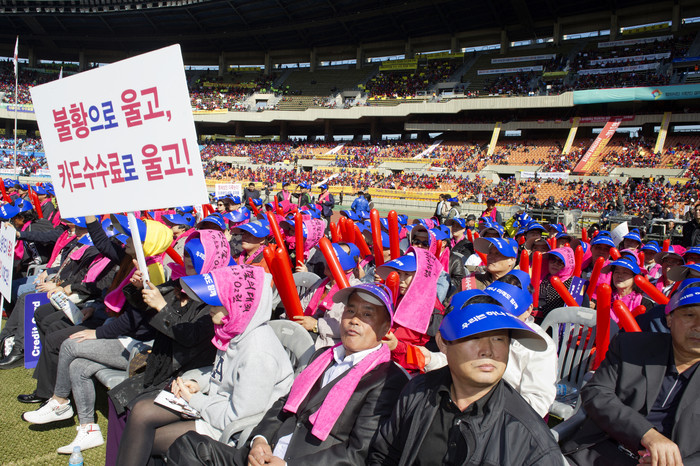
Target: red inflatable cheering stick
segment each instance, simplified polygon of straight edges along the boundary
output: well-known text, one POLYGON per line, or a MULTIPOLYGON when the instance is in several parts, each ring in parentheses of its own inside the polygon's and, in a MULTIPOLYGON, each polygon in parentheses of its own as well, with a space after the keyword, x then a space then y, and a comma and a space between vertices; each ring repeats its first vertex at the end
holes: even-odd
POLYGON ((388 233, 390 238, 390 242, 391 258, 393 260, 401 256, 400 250, 399 243, 399 230, 398 217, 397 212, 393 210, 388 213, 388 233))
POLYGON ((372 254, 370 250, 362 233, 357 225, 354 226, 355 234, 355 243, 358 247, 360 251, 362 258, 364 258, 372 254))
POLYGON ((350 286, 347 277, 342 268, 330 241, 327 237, 322 237, 319 243, 320 249, 325 259, 329 269, 339 289, 342 289, 350 286))
POLYGON ((542 254, 539 250, 533 253, 533 260, 531 278, 531 283, 533 287, 533 306, 536 310, 538 307, 539 296, 540 290, 541 274, 542 254))
POLYGON ((302 216, 300 212, 296 212, 294 216, 295 220, 295 242, 296 260, 297 266, 302 266, 304 263, 304 244, 303 227, 303 223, 302 216))
POLYGON ((611 287, 607 284, 602 284, 596 288, 597 299, 596 310, 597 317, 596 324, 596 350, 594 363, 592 369, 596 370, 604 359, 608 349, 610 337, 610 317, 611 295, 611 287))
POLYGON ((558 277, 552 276, 550 282, 559 295, 563 299, 566 306, 575 307, 580 305, 576 301, 572 296, 569 291, 558 277))
POLYGON ((653 285, 649 281, 647 278, 641 275, 636 275, 634 278, 634 283, 655 302, 663 305, 668 304, 669 298, 660 291, 653 285))
POLYGON ((384 264, 383 249, 382 240, 380 219, 378 211, 376 209, 372 209, 370 213, 370 220, 372 233, 373 243, 373 250, 375 261, 375 266, 378 267, 384 264))
POLYGON ((574 268, 573 275, 580 278, 582 269, 583 258, 584 252, 583 254, 583 249, 581 245, 578 245, 574 251, 575 263, 574 268))
POLYGON ((620 300, 614 300, 612 307, 613 311, 618 318, 620 326, 623 329, 627 332, 641 332, 641 329, 633 316, 626 305, 620 300))
POLYGON ((385 285, 391 290, 393 303, 395 305, 398 297, 399 291, 400 278, 398 272, 392 271, 387 277, 385 285))
POLYGON ((587 293, 589 296, 593 296, 593 291, 596 290, 597 284, 600 274, 606 260, 602 257, 599 257, 596 261, 593 268, 589 281, 589 285, 587 289, 587 293))
POLYGON ((521 253, 520 264, 520 270, 524 272, 529 274, 530 265, 529 262, 529 254, 527 250, 523 250, 521 253))

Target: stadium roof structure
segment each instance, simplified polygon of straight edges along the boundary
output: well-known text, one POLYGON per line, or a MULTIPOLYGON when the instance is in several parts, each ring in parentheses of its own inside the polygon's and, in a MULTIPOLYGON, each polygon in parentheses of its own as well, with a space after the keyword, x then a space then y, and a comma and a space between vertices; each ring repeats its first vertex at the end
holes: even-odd
MULTIPOLYGON (((0 0, 0 43, 14 45, 15 35, 21 36, 21 47, 28 47, 40 58, 74 61, 79 51, 89 51, 92 59, 130 55, 179 42, 188 55, 300 49, 307 50, 319 47, 353 46, 390 41, 402 41, 431 36, 450 36, 487 29, 506 30, 510 41, 551 37, 553 24, 561 18, 582 18, 600 13, 599 19, 604 25, 611 15, 632 8, 640 18, 652 17, 654 12, 663 11, 668 20, 674 1, 626 0, 366 0, 0 0)), ((681 0, 681 6, 699 3, 681 0)))

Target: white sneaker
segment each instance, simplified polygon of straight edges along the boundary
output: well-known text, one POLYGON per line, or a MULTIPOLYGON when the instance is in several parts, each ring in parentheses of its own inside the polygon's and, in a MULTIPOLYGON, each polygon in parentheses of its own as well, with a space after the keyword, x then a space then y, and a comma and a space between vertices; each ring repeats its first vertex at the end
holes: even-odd
POLYGON ((76 428, 78 433, 73 441, 68 445, 58 448, 57 451, 60 454, 72 454, 74 446, 79 446, 82 451, 103 445, 104 441, 99 425, 95 423, 91 423, 84 426, 77 426, 76 428))
POLYGON ((52 398, 37 410, 26 412, 21 416, 23 420, 33 424, 44 424, 73 418, 74 412, 70 402, 61 405, 56 399, 52 398))

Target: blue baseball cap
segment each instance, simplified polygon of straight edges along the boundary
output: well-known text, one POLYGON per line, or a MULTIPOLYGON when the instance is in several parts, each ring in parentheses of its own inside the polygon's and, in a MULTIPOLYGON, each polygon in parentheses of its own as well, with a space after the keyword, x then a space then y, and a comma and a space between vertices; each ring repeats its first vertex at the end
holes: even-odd
POLYGON ((406 225, 408 220, 408 216, 404 214, 400 214, 396 217, 398 218, 398 223, 405 226, 406 225))
POLYGON ((359 212, 359 217, 362 219, 368 219, 370 218, 370 214, 368 211, 364 211, 364 210, 359 212))
POLYGON ((485 293, 497 300, 503 308, 512 314, 517 317, 526 312, 529 307, 533 304, 533 296, 529 291, 521 289, 516 286, 499 281, 495 281, 485 289, 485 293))
POLYGON ((640 234, 638 230, 634 229, 627 234, 623 236, 623 240, 626 239, 630 239, 638 242, 641 243, 641 239, 640 234))
POLYGON ((466 228, 466 220, 461 218, 454 217, 447 220, 446 219, 445 225, 448 226, 452 226, 450 225, 456 224, 461 228, 466 228))
POLYGON ((21 198, 19 198, 14 201, 14 206, 18 208, 20 213, 29 211, 33 209, 33 205, 29 200, 21 198))
POLYGON ((537 222, 532 222, 528 224, 526 228, 526 232, 537 230, 542 230, 540 231, 546 232, 547 231, 545 227, 539 223, 537 222))
POLYGON ((683 253, 684 258, 689 254, 693 254, 700 255, 700 246, 694 246, 692 247, 687 249, 684 254, 683 253))
POLYGON ((487 238, 479 237, 474 242, 474 246, 477 252, 488 254, 491 247, 495 247, 499 253, 506 257, 512 258, 516 258, 518 253, 518 244, 514 240, 507 238, 487 238))
POLYGON ((339 212, 341 213, 340 214, 354 221, 359 221, 360 219, 359 217, 354 211, 350 210, 343 210, 339 212))
POLYGON ((204 223, 208 223, 215 226, 218 230, 225 231, 227 227, 221 214, 215 213, 203 218, 197 225, 197 229, 201 229, 204 223))
POLYGON ((376 273, 384 280, 391 272, 395 270, 407 272, 415 272, 417 267, 416 263, 416 259, 414 255, 409 254, 385 263, 382 265, 376 268, 376 273))
MULTIPOLYGON (((131 231, 128 224, 128 219, 126 215, 116 214, 112 214, 110 217, 112 224, 116 231, 120 234, 124 234, 130 237, 131 235, 131 231)), ((137 218, 136 220, 141 241, 145 240, 147 229, 145 222, 142 220, 137 218)))
POLYGON ((194 226, 197 220, 190 214, 166 214, 161 217, 171 224, 176 225, 186 225, 190 227, 194 226))
POLYGON ((392 295, 391 291, 384 284, 372 283, 364 283, 355 286, 347 287, 336 292, 332 298, 335 303, 341 303, 346 304, 352 295, 356 293, 364 300, 375 305, 384 305, 389 315, 391 324, 393 325, 393 317, 394 309, 392 295))
POLYGON ((460 309, 471 299, 476 296, 488 296, 485 291, 477 289, 471 289, 455 293, 452 297, 450 303, 453 310, 460 309))
POLYGON ((124 234, 115 234, 114 236, 121 244, 126 245, 129 238, 129 236, 124 234))
POLYGON ((534 351, 542 351, 547 348, 547 344, 543 338, 523 322, 499 305, 484 303, 465 305, 460 309, 456 309, 444 317, 440 327, 440 333, 442 338, 447 341, 453 341, 487 332, 498 330, 509 330, 510 337, 517 340, 525 347, 534 351))
POLYGON ((257 238, 262 238, 266 237, 270 235, 270 230, 268 226, 258 222, 251 222, 237 226, 233 229, 239 229, 247 232, 257 238))
POLYGON ((684 280, 688 278, 691 272, 695 273, 700 274, 700 264, 691 264, 689 265, 681 265, 672 267, 668 270, 667 275, 668 279, 677 282, 684 280))
POLYGON ((640 269, 637 263, 633 259, 627 256, 614 261, 609 264, 610 269, 617 266, 622 267, 633 272, 636 275, 640 273, 640 269))
POLYGON ((319 186, 320 189, 324 190, 328 189, 328 185, 325 183, 319 186))
POLYGON ((571 235, 565 232, 561 232, 563 233, 558 233, 555 235, 555 239, 559 240, 557 239, 567 238, 570 240, 574 239, 573 238, 571 235))
POLYGON ((612 247, 616 246, 612 238, 607 234, 603 234, 599 233, 596 237, 591 240, 590 244, 593 246, 600 244, 605 245, 612 247))
POLYGON ((445 233, 442 229, 438 228, 434 228, 430 230, 433 234, 434 235, 436 240, 445 240, 450 238, 450 235, 445 233))
POLYGON ((191 298, 205 303, 211 306, 223 306, 216 288, 213 276, 211 273, 196 275, 180 277, 180 283, 183 290, 191 298))
POLYGON ((200 238, 192 238, 187 240, 184 247, 184 251, 188 253, 189 257, 190 257, 194 268, 197 274, 200 274, 204 263, 205 258, 205 254, 203 245, 200 238))
POLYGON ((18 183, 15 185, 18 189, 22 190, 27 191, 29 187, 28 184, 24 183, 18 183))
POLYGON ((523 290, 528 290, 531 282, 531 278, 529 274, 519 269, 514 269, 505 275, 511 275, 516 277, 519 281, 523 290))
POLYGON ((230 198, 234 204, 240 204, 242 203, 241 198, 240 196, 229 195, 230 198))
MULTIPOLYGON (((289 228, 293 231, 295 231, 296 224, 293 218, 289 218, 279 223, 281 227, 283 224, 287 224, 289 228)), ((303 237, 306 238, 307 236, 307 230, 306 225, 305 225, 302 220, 302 224, 303 228, 302 227, 303 237)), ((348 244, 350 243, 345 243, 348 244)))
POLYGON ((352 270, 357 264, 355 258, 359 257, 360 253, 359 249, 355 245, 351 243, 333 243, 332 246, 338 258, 339 262, 341 266, 344 271, 352 270), (350 249, 349 253, 345 252, 341 245, 345 245, 350 249))
POLYGON ((698 286, 700 283, 700 278, 689 278, 682 281, 677 290, 671 297, 670 301, 665 305, 665 313, 668 314, 681 306, 694 305, 700 304, 700 287, 698 286))
MULTIPOLYGON (((85 217, 77 217, 67 218, 67 217, 62 219, 65 221, 71 223, 78 227, 86 228, 87 226, 85 217)), ((144 235, 145 237, 145 233, 144 231, 144 235)), ((143 241, 144 237, 142 237, 143 241)))
POLYGON ((33 191, 38 195, 46 195, 47 193, 46 189, 44 187, 36 185, 32 187, 33 191))
POLYGON ((250 220, 251 212, 247 209, 239 209, 227 213, 222 216, 234 223, 240 223, 245 221, 250 220))
POLYGON ((194 210, 193 206, 180 206, 175 208, 176 212, 181 213, 192 213, 194 210))

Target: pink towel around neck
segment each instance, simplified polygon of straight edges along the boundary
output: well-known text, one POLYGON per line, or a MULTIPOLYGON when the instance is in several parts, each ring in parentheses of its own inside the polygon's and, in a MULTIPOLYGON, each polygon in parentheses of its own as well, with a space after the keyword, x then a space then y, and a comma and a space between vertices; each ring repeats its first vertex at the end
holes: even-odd
POLYGON ((92 283, 96 281, 98 277, 106 268, 111 262, 109 258, 98 255, 96 259, 91 263, 85 276, 82 282, 85 283, 92 283))
MULTIPOLYGON (((326 440, 336 422, 345 408, 361 379, 380 364, 390 361, 390 350, 383 343, 379 349, 370 353, 344 375, 329 391, 319 409, 308 418, 313 425, 311 432, 315 437, 322 441, 326 440)), ((288 412, 296 414, 300 405, 307 397, 312 389, 334 359, 333 350, 343 343, 339 343, 321 354, 303 370, 295 380, 286 403, 283 409, 288 412)))
POLYGON ((70 230, 66 230, 60 235, 55 244, 48 262, 48 267, 51 267, 60 253, 63 248, 73 240, 75 236, 70 230))
POLYGON ((407 252, 416 255, 416 272, 408 289, 396 309, 394 316, 394 322, 409 329, 423 334, 427 331, 433 311, 437 292, 437 281, 442 270, 442 266, 436 257, 425 249, 410 247, 407 252))
POLYGON ((309 251, 316 246, 324 235, 326 224, 324 220, 316 219, 303 220, 303 222, 306 228, 306 235, 304 246, 305 260, 308 260, 310 255, 309 251))
POLYGON ((265 272, 262 267, 243 265, 238 265, 215 269, 209 272, 213 278, 218 296, 228 313, 222 320, 222 324, 215 325, 215 335, 211 341, 216 348, 225 351, 228 346, 230 340, 244 331, 255 314, 260 303, 263 291, 270 293, 269 287, 264 287, 265 272))
MULTIPOLYGON (((24 255, 24 241, 17 241, 16 244, 14 252, 14 257, 16 261, 17 261, 21 260, 24 255)), ((31 222, 27 221, 24 225, 20 231, 22 231, 22 232, 26 230, 30 227, 31 222)))

